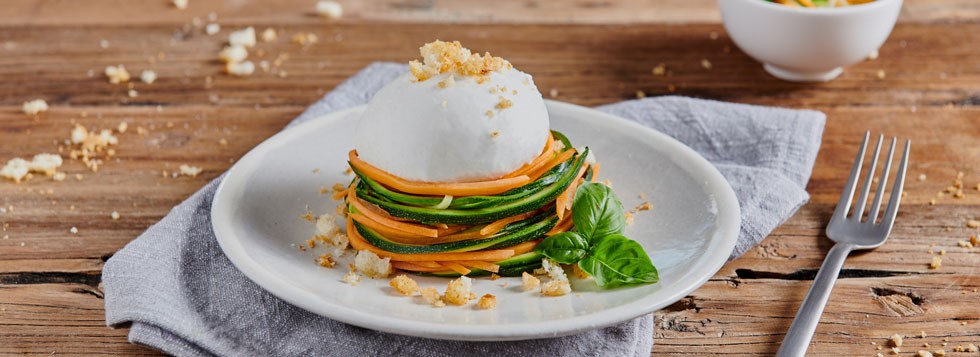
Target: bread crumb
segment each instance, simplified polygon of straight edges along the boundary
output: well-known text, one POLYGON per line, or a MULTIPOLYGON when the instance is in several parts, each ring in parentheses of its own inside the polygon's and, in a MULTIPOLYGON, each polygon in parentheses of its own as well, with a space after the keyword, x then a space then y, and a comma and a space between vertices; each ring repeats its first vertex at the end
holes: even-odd
POLYGON ((394 290, 406 296, 411 296, 419 291, 419 287, 418 283, 414 280, 403 274, 397 276, 390 281, 389 284, 394 290))
POLYGON ((228 62, 226 65, 226 73, 236 76, 248 76, 254 73, 255 68, 254 64, 250 61, 246 61, 242 62, 228 62))
POLYGON ((360 282, 361 278, 360 277, 355 270, 350 270, 342 279, 343 282, 356 286, 360 282))
POLYGON ((867 57, 868 60, 874 60, 878 58, 879 57, 879 53, 877 49, 875 49, 870 52, 867 57))
POLYGON ((967 227, 970 228, 976 228, 980 227, 980 221, 971 219, 967 221, 967 227))
POLYGON ((63 165, 63 160, 60 155, 56 154, 41 153, 34 156, 29 164, 29 169, 31 172, 42 173, 48 176, 53 176, 58 168, 63 165))
POLYGON ((443 89, 453 85, 455 84, 455 78, 451 73, 447 78, 437 83, 438 87, 443 89))
POLYGON ((552 280, 545 283, 541 286, 541 291, 542 295, 547 296, 562 296, 568 294, 571 290, 570 283, 566 280, 552 280))
POLYGON ((940 268, 942 264, 942 257, 938 256, 933 256, 932 260, 929 265, 929 268, 935 270, 940 268))
POLYGON ((22 110, 25 114, 30 115, 37 115, 40 113, 47 111, 49 107, 45 100, 41 99, 36 99, 29 101, 22 103, 22 110))
POLYGON ((485 114, 488 118, 492 118, 494 116, 494 112, 491 110, 487 110, 485 113, 485 114))
POLYGON ((204 170, 200 167, 183 164, 179 166, 179 174, 186 176, 195 177, 204 170))
POLYGON ((490 280, 494 281, 500 279, 501 277, 495 273, 491 273, 490 278, 490 280))
POLYGON ((117 220, 120 219, 120 215, 117 211, 113 211, 110 216, 113 220, 117 220))
POLYGON ((267 28, 262 32, 261 37, 264 42, 272 42, 278 39, 278 34, 276 30, 270 27, 271 28, 267 28))
POLYGON ((918 176, 918 181, 923 182, 927 180, 927 175, 923 173, 918 176))
POLYGON ((294 43, 298 44, 304 47, 314 45, 318 40, 318 36, 312 33, 297 33, 292 39, 294 43))
POLYGON ((52 174, 52 179, 56 181, 63 181, 67 178, 67 174, 66 174, 63 172, 56 172, 53 176, 52 174))
POLYGON ((25 160, 21 158, 12 158, 0 170, 0 177, 4 177, 17 183, 21 182, 29 173, 29 163, 25 160))
POLYGON ((548 258, 544 258, 542 261, 542 268, 549 278, 553 280, 564 281, 569 281, 565 273, 560 264, 548 258))
POLYGON ((354 264, 357 270, 372 278, 386 278, 391 274, 392 270, 390 262, 390 258, 381 258, 373 252, 366 250, 360 250, 355 258, 354 264))
POLYGON ((549 92, 549 96, 552 98, 557 98, 559 94, 559 92, 557 88, 551 88, 549 92))
POLYGON ((456 305, 465 305, 471 298, 472 280, 468 277, 462 276, 449 282, 444 296, 444 300, 449 303, 456 305))
POLYGON ((68 231, 72 234, 77 234, 78 232, 78 231, 77 227, 73 226, 68 231))
POLYGON ((666 67, 664 63, 659 63, 657 66, 653 67, 652 72, 653 75, 660 76, 664 76, 666 73, 666 67))
POLYGON ((479 308, 484 309, 494 309, 497 305, 497 300, 495 296, 491 294, 485 294, 479 299, 478 304, 479 308))
POLYGON ((701 67, 708 70, 712 69, 712 63, 707 59, 702 59, 701 62, 701 67))
POLYGON ((876 75, 878 79, 885 79, 886 77, 886 72, 883 70, 878 70, 876 75))
POLYGON ((490 73, 512 68, 509 62, 499 57, 494 57, 487 53, 483 55, 476 54, 465 48, 458 41, 446 42, 437 40, 423 45, 419 50, 423 61, 414 60, 409 63, 409 68, 416 81, 420 82, 442 73, 450 73, 460 76, 467 76, 474 77, 478 83, 483 83, 487 80, 490 73))
POLYGON ((532 275, 526 272, 522 272, 522 279, 523 287, 524 291, 529 291, 539 287, 541 283, 539 279, 532 275))
POLYGON ((342 5, 334 1, 329 1, 324 0, 316 2, 315 12, 322 17, 326 18, 331 20, 338 19, 342 16, 343 10, 342 5))
POLYGON ((129 73, 124 66, 121 64, 117 66, 107 66, 104 71, 105 76, 107 77, 110 83, 115 84, 127 82, 132 78, 129 73))
POLYGON ((214 35, 220 32, 220 25, 216 23, 210 23, 205 26, 205 33, 208 35, 214 35))
POLYGON ((232 45, 230 46, 225 46, 219 53, 219 58, 226 63, 235 63, 243 61, 249 56, 247 50, 244 46, 238 45, 232 45))
POLYGON ((625 220, 627 225, 632 225, 634 222, 635 221, 634 214, 633 212, 624 212, 624 214, 625 220))
POLYGON ((498 137, 500 134, 500 132, 495 130, 490 133, 491 137, 494 138, 498 137))
POLYGON ((237 31, 230 33, 228 37, 228 41, 231 46, 241 46, 249 48, 256 46, 256 38, 255 31, 253 27, 248 27, 237 31))
POLYGON ((499 96, 499 101, 496 106, 497 109, 501 110, 509 108, 513 106, 513 102, 510 100, 501 96, 500 98, 499 96))
POLYGON ((898 334, 893 334, 889 339, 889 341, 893 347, 901 347, 903 343, 903 336, 902 336, 898 334))
POLYGON ((646 98, 646 94, 645 92, 641 90, 637 90, 635 94, 635 95, 637 99, 641 99, 646 98))
POLYGON ((946 355, 946 351, 943 349, 939 349, 941 350, 937 350, 933 351, 934 356, 941 357, 947 356, 946 355))
POLYGON ((127 93, 130 98, 134 98, 138 96, 138 92, 134 89, 129 89, 127 93))
POLYGON ((441 307, 445 305, 442 303, 441 296, 435 288, 431 287, 427 287, 420 290, 420 294, 424 300, 430 304, 441 307))
POLYGON ((918 357, 933 357, 933 355, 931 352, 924 350, 918 350, 915 356, 918 357))
POLYGON ((900 348, 896 347, 892 347, 891 350, 891 354, 895 354, 896 355, 900 353, 902 353, 901 352, 900 348))
POLYGON ((172 0, 172 3, 177 9, 182 10, 186 9, 188 6, 188 0, 172 0))
POLYGON ((322 267, 327 268, 333 268, 336 264, 335 260, 334 260, 332 255, 329 253, 324 253, 317 258, 317 264, 322 267))

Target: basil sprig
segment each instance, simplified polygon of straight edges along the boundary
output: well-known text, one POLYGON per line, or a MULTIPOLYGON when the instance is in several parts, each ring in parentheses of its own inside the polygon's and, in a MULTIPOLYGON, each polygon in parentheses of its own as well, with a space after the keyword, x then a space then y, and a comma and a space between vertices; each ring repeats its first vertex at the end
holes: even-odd
POLYGON ((623 205, 609 187, 603 184, 585 182, 577 189, 572 204, 572 219, 576 230, 557 234, 547 238, 534 249, 549 258, 563 264, 577 264, 580 269, 593 276, 598 286, 610 288, 625 285, 651 283, 655 283, 660 279, 657 270, 640 244, 622 235, 626 225, 623 205))

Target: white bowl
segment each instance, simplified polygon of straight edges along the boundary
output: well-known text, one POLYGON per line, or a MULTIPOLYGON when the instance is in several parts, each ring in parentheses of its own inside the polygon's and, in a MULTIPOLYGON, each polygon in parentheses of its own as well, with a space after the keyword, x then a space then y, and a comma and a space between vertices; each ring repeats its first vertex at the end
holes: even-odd
POLYGON ((783 80, 799 82, 819 82, 832 80, 842 73, 844 67, 857 63, 879 48, 887 38, 893 28, 902 6, 903 0, 878 0, 867 4, 838 8, 795 8, 760 0, 717 0, 726 30, 737 46, 750 56, 763 63, 766 71, 772 75, 783 80))

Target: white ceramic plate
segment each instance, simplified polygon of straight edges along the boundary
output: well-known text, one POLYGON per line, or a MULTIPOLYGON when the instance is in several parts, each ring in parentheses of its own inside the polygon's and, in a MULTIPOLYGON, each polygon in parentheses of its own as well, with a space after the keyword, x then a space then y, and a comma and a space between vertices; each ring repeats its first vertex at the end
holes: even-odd
MULTIPOLYGON (((601 178, 609 179, 627 209, 648 199, 654 209, 637 213, 626 234, 643 245, 660 272, 660 283, 612 290, 600 290, 590 281, 573 281, 573 293, 560 297, 543 297, 537 292, 522 292, 520 278, 474 279, 474 291, 478 296, 487 293, 497 295, 498 307, 483 311, 472 306, 435 308, 417 298, 402 297, 388 288, 388 280, 364 278, 357 287, 340 281, 347 271, 345 260, 332 269, 317 266, 313 259, 326 248, 303 252, 295 247, 313 235, 314 225, 300 218, 308 207, 315 213, 333 212, 337 202, 317 192, 322 187, 351 181, 344 173, 356 123, 363 107, 333 113, 287 129, 257 146, 230 169, 212 202, 213 228, 221 247, 236 267, 257 284, 285 301, 325 317, 376 330, 428 338, 466 340, 513 340, 562 336, 616 324, 667 306, 701 286, 723 265, 736 243, 740 222, 740 210, 733 191, 721 175, 708 162, 688 147, 658 132, 626 120, 583 107, 553 101, 548 103, 553 128, 566 134, 575 146, 590 146, 602 163, 601 178)), ((421 285, 444 289, 448 279, 431 277, 415 277, 421 285)))

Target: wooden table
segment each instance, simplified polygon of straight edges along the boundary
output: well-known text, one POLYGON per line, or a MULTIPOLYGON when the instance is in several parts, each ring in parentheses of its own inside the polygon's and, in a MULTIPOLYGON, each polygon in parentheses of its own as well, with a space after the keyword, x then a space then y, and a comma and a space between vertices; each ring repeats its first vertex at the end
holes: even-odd
POLYGON ((279 2, 192 0, 189 10, 176 10, 166 1, 93 0, 88 2, 17 0, 4 2, 0 27, 0 160, 56 151, 74 124, 107 129, 127 121, 130 130, 120 136, 116 155, 94 173, 71 159, 63 167, 69 178, 61 183, 42 176, 20 184, 0 181, 0 237, 0 354, 151 354, 155 351, 126 343, 127 330, 105 328, 100 278, 103 262, 179 202, 229 167, 239 156, 275 132, 317 98, 373 60, 406 61, 417 56, 418 45, 436 38, 460 40, 472 49, 493 51, 534 76, 543 93, 557 88, 558 99, 590 106, 634 98, 640 89, 649 96, 674 94, 737 102, 823 110, 829 118, 809 189, 812 200, 757 248, 727 265, 701 289, 657 314, 653 354, 774 354, 830 243, 822 233, 844 181, 860 137, 865 130, 914 140, 907 195, 890 241, 874 252, 853 254, 847 262, 810 349, 812 355, 874 355, 892 333, 907 336, 902 355, 910 355, 928 342, 933 350, 980 342, 980 248, 957 247, 957 242, 979 232, 966 226, 980 211, 980 53, 980 9, 973 0, 907 0, 900 22, 876 59, 853 66, 832 83, 792 84, 771 78, 726 37, 712 0, 624 1, 519 1, 509 2, 397 0, 378 2, 348 1, 344 19, 332 22, 312 16, 313 0, 292 0, 279 2), (242 79, 225 75, 216 55, 230 30, 246 26, 272 27, 282 32, 278 42, 260 43, 252 58, 272 60, 285 53, 284 76, 260 72, 242 79), (144 69, 153 69, 160 76, 155 84, 133 83, 138 96, 129 97, 127 84, 110 85, 101 73, 107 65, 124 64, 135 77, 144 69), (35 119, 20 112, 21 102, 36 98, 46 99, 52 108, 35 119), (930 204, 940 190, 950 186, 958 172, 964 172, 964 199, 947 195, 930 204), (205 171, 197 177, 163 177, 182 164, 201 166, 205 171), (197 24, 206 23, 209 11, 215 13, 222 33, 208 37, 197 24), (289 40, 300 31, 317 34, 319 43, 303 48, 289 40), (662 62, 671 75, 655 77, 650 70, 662 62), (944 249, 942 268, 930 270, 929 263, 944 249), (711 70, 700 67, 702 58, 712 62, 711 70))

